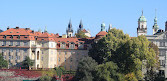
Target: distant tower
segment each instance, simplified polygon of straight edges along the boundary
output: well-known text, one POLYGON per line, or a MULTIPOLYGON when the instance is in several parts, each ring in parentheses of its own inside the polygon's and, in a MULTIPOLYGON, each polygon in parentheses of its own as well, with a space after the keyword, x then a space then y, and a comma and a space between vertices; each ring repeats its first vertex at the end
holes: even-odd
POLYGON ((38 32, 41 32, 41 28, 40 29, 39 27, 38 32))
POLYGON ((70 19, 67 30, 66 31, 68 37, 72 37, 73 33, 72 24, 71 23, 71 19, 70 19))
POLYGON ((79 28, 77 32, 78 33, 83 30, 83 24, 81 19, 80 21, 79 28))
POLYGON ((137 32, 137 36, 143 35, 147 35, 147 22, 145 16, 143 16, 143 11, 142 9, 142 14, 138 20, 138 25, 137 32))
POLYGON ((105 23, 102 23, 101 26, 101 31, 105 31, 105 23))
POLYGON ((112 29, 112 24, 109 24, 109 27, 108 31, 112 29))
POLYGON ((47 31, 47 27, 45 25, 44 33, 45 33, 49 32, 47 31))
POLYGON ((165 31, 167 31, 167 20, 165 23, 165 31))
POLYGON ((155 15, 153 29, 152 27, 153 31, 153 35, 158 31, 159 27, 157 24, 157 20, 156 13, 156 9, 155 11, 155 15))

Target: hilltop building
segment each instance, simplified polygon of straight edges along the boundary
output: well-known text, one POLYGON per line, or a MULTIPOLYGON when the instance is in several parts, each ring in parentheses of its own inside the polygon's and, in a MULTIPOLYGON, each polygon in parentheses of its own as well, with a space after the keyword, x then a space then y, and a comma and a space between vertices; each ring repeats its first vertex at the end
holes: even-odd
MULTIPOLYGON (((83 57, 88 55, 88 52, 91 47, 91 43, 98 40, 102 37, 106 35, 108 33, 105 31, 105 24, 103 23, 101 27, 101 31, 94 37, 83 38, 79 38, 73 37, 73 31, 71 21, 70 21, 68 25, 68 29, 66 30, 67 34, 68 35, 59 36, 59 34, 52 34, 54 33, 49 34, 46 27, 43 33, 40 28, 38 31, 34 31, 29 28, 18 28, 20 27, 12 28, 7 28, 7 30, 3 32, 0 33, 0 54, 1 52, 3 56, 9 63, 9 67, 15 66, 17 65, 24 60, 26 56, 31 57, 29 58, 35 61, 35 63, 32 68, 52 68, 62 66, 67 70, 76 70, 77 68, 78 61, 83 57)), ((80 29, 82 29, 82 24, 80 24, 80 29)))

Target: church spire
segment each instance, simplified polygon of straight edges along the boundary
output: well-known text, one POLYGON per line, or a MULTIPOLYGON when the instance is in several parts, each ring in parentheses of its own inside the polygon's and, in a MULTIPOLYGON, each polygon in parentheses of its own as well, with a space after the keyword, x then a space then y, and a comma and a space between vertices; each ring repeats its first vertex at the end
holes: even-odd
POLYGON ((154 34, 158 31, 159 27, 157 23, 157 10, 155 8, 155 15, 153 28, 153 34, 154 34))
POLYGON ((41 28, 40 29, 39 27, 38 32, 41 32, 41 28))
POLYGON ((45 26, 44 32, 47 33, 47 27, 45 26))
POLYGON ((79 29, 82 30, 83 28, 83 26, 82 19, 80 20, 79 29))
POLYGON ((72 25, 71 20, 72 19, 70 19, 67 30, 66 31, 68 37, 72 37, 73 33, 72 25))
POLYGON ((142 10, 142 17, 143 15, 143 8, 142 10))

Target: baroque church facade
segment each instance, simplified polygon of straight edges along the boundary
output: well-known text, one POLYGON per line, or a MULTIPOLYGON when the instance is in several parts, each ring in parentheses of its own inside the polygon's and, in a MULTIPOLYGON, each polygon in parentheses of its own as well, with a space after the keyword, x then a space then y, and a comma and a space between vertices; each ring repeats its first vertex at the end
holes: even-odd
POLYGON ((144 35, 145 35, 148 40, 152 42, 156 45, 158 46, 159 50, 159 64, 160 62, 159 74, 166 78, 167 78, 167 47, 166 49, 167 45, 167 20, 165 23, 165 31, 161 29, 159 29, 159 27, 157 23, 157 17, 155 14, 154 23, 152 29, 152 33, 153 31, 152 35, 147 35, 147 21, 145 17, 144 15, 143 17, 143 12, 142 10, 142 14, 138 20, 137 36, 144 35))

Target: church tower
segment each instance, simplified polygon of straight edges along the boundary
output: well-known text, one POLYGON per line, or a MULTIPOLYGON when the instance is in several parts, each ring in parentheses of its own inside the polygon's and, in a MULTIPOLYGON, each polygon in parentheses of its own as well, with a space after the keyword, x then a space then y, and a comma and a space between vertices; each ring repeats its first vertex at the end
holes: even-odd
POLYGON ((83 25, 82 20, 80 20, 79 29, 77 30, 77 34, 78 33, 83 30, 83 25))
POLYGON ((137 32, 137 36, 143 35, 147 35, 147 22, 145 16, 143 16, 143 11, 142 9, 142 14, 138 20, 138 25, 137 32))
POLYGON ((101 31, 105 31, 105 23, 102 23, 101 26, 101 31))
POLYGON ((71 23, 71 19, 70 19, 67 30, 66 31, 68 37, 72 37, 73 33, 72 24, 71 23))
POLYGON ((156 9, 155 11, 155 15, 153 29, 152 27, 153 31, 153 35, 158 31, 159 27, 157 24, 157 20, 156 13, 156 9))

